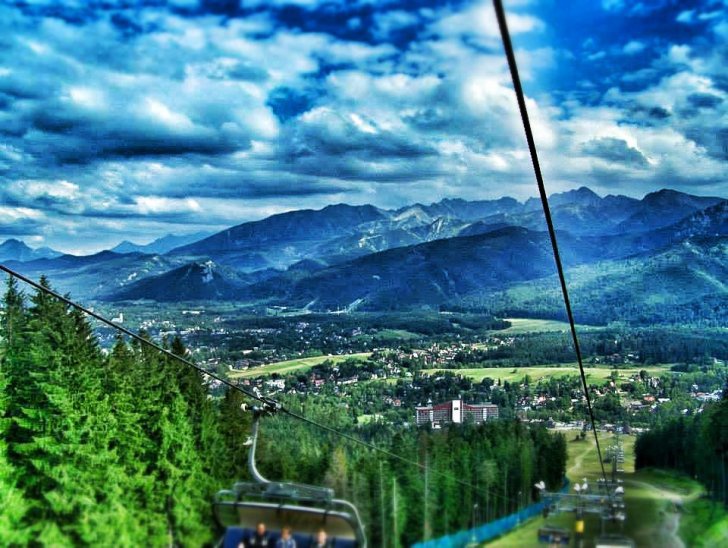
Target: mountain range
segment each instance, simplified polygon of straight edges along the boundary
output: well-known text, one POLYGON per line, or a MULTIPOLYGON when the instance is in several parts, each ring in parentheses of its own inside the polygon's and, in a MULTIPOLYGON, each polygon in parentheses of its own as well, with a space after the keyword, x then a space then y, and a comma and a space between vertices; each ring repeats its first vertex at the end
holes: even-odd
POLYGON ((29 261, 39 259, 55 258, 63 254, 47 247, 43 247, 35 249, 30 247, 20 240, 14 239, 8 239, 0 245, 0 261, 4 262, 11 261, 29 261))
POLYGON ((130 253, 163 254, 168 252, 176 248, 196 242, 213 234, 206 232, 197 232, 191 234, 183 235, 179 235, 168 234, 149 243, 150 244, 141 245, 125 240, 110 250, 122 254, 130 253))
MULTIPOLYGON (((14 259, 26 275, 46 273, 59 288, 86 298, 110 300, 234 300, 317 310, 380 310, 429 307, 472 306, 504 309, 535 304, 515 297, 552 285, 555 268, 539 199, 522 202, 508 197, 497 200, 472 201, 449 199, 428 205, 415 204, 395 210, 339 204, 316 210, 301 210, 275 215, 259 221, 241 224, 212 235, 199 234, 184 241, 166 237, 156 247, 121 245, 109 251, 87 257, 60 256, 28 260, 28 254, 14 259)), ((718 197, 699 197, 667 189, 649 194, 640 200, 623 196, 600 196, 585 187, 549 197, 564 264, 582 280, 599 280, 607 296, 611 287, 624 285, 619 277, 628 272, 633 288, 657 280, 655 270, 635 268, 636 264, 664 264, 664 257, 672 257, 672 281, 695 284, 695 279, 680 274, 700 263, 705 280, 726 268, 725 240, 728 233, 728 201, 718 197)), ((725 286, 710 282, 700 291, 686 291, 690 297, 728 299, 725 286)), ((595 288, 584 282, 579 287, 593 294, 595 288)), ((663 287, 676 291, 678 287, 668 284, 663 287)))

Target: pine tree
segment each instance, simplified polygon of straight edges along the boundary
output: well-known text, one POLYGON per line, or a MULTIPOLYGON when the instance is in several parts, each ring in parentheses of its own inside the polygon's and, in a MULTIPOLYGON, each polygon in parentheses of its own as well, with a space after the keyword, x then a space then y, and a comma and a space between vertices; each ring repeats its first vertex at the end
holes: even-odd
POLYGON ((333 489, 338 497, 347 499, 350 495, 350 486, 347 457, 346 453, 341 445, 335 448, 330 460, 329 468, 325 476, 325 484, 333 489))
POLYGON ((135 343, 134 348, 135 358, 138 362, 135 374, 135 393, 140 395, 136 402, 136 408, 140 415, 139 425, 145 434, 139 458, 146 463, 143 503, 151 519, 147 523, 149 536, 157 543, 200 545, 210 540, 210 529, 206 520, 201 518, 209 507, 212 478, 204 473, 201 443, 194 426, 186 396, 180 385, 190 388, 184 371, 187 367, 146 345, 135 343))
MULTIPOLYGON (((27 353, 21 355, 11 368, 8 413, 12 426, 8 434, 9 456, 20 472, 21 485, 31 502, 27 518, 39 541, 44 544, 105 543, 114 542, 117 537, 115 531, 124 529, 116 522, 122 514, 117 509, 117 487, 112 480, 117 476, 114 453, 108 447, 114 435, 114 422, 109 412, 108 397, 104 394, 101 380, 103 360, 89 325, 80 313, 69 311, 63 302, 39 290, 33 297, 26 326, 27 353)), ((46 278, 40 278, 43 287, 49 287, 46 278)))
MULTIPOLYGON (((222 479, 229 480, 229 465, 224 459, 225 445, 220 429, 220 422, 219 409, 209 396, 207 385, 208 378, 202 373, 191 367, 170 359, 170 366, 177 371, 177 383, 179 391, 187 403, 188 411, 188 420, 193 427, 193 432, 201 460, 201 465, 206 476, 222 479)), ((169 350, 175 355, 190 360, 189 354, 180 337, 175 335, 169 350)))
POLYGON ((149 471, 149 461, 154 443, 146 429, 147 424, 144 420, 145 398, 143 376, 139 359, 119 335, 116 340, 109 357, 105 382, 106 390, 111 399, 111 407, 116 423, 116 435, 109 445, 117 456, 119 465, 123 474, 119 483, 123 493, 120 499, 132 524, 126 531, 130 538, 129 545, 154 544, 154 539, 165 539, 162 512, 155 513, 149 503, 154 487, 154 477, 149 471))
POLYGON ((7 452, 7 438, 11 419, 6 418, 8 409, 8 382, 6 372, 9 364, 17 353, 24 315, 24 299, 18 288, 14 278, 10 276, 3 304, 2 322, 0 324, 0 501, 0 545, 26 544, 29 540, 28 535, 22 524, 27 508, 23 493, 18 486, 18 477, 16 469, 9 462, 7 452))
POLYGON ((242 408, 245 403, 245 397, 238 391, 228 387, 220 404, 219 415, 219 429, 225 449, 223 461, 228 468, 230 478, 239 479, 247 476, 247 470, 246 463, 248 448, 245 444, 251 433, 252 421, 252 413, 246 413, 242 408))
MULTIPOLYGON (((54 400, 60 400, 61 387, 50 384, 51 372, 55 366, 63 365, 64 358, 60 350, 61 340, 70 328, 66 319, 66 310, 57 300, 53 300, 40 290, 32 298, 32 305, 23 324, 23 331, 13 334, 22 346, 8 363, 9 382, 8 389, 8 414, 11 422, 8 437, 10 459, 21 471, 23 487, 32 500, 40 501, 56 486, 41 469, 52 469, 57 462, 47 453, 57 451, 52 435, 62 423, 63 418, 54 400)), ((41 284, 48 288, 47 280, 41 277, 41 284)), ((36 507, 35 512, 44 516, 45 512, 36 507)))

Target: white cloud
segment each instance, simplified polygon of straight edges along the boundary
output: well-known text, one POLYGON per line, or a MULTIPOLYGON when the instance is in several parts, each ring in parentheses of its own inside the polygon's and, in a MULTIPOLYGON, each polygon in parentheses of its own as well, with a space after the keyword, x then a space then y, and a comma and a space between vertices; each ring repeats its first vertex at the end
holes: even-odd
POLYGON ((677 22, 688 24, 693 22, 695 14, 695 10, 685 10, 680 12, 676 18, 677 22))
POLYGON ((400 30, 407 27, 416 25, 420 20, 419 14, 401 10, 392 10, 374 14, 374 22, 375 26, 374 33, 378 39, 385 39, 390 36, 392 32, 400 30))
MULTIPOLYGON (((120 11, 145 30, 126 38, 107 13, 83 23, 65 23, 61 17, 24 16, 19 8, 0 6, 0 25, 9 46, 0 54, 0 91, 13 98, 0 113, 0 125, 7 136, 0 148, 0 198, 34 212, 33 195, 48 218, 25 219, 24 229, 57 243, 64 231, 84 232, 83 224, 118 235, 127 230, 162 234, 200 223, 217 228, 274 212, 341 201, 389 206, 456 195, 471 198, 534 194, 531 167, 494 15, 489 0, 441 4, 438 8, 405 10, 402 4, 361 1, 342 34, 371 21, 376 44, 342 39, 326 32, 284 28, 262 1, 252 16, 176 15, 160 7, 120 11), (400 50, 386 40, 402 29, 417 29, 419 36, 400 50)), ((707 52, 700 42, 686 37, 677 45, 635 34, 603 51, 593 39, 573 53, 548 47, 547 23, 509 2, 508 22, 514 35, 527 34, 517 55, 541 158, 551 191, 579 184, 633 184, 650 189, 671 184, 704 184, 721 176, 727 97, 719 83, 725 68, 720 47, 707 52), (626 75, 585 71, 575 84, 550 80, 574 54, 605 61, 597 67, 623 62, 636 68, 626 75), (633 163, 606 160, 621 154, 633 163), (640 63, 654 53, 658 58, 649 65, 640 63), (605 93, 604 83, 609 77, 614 89, 605 93), (556 88, 565 95, 546 94, 556 88), (602 139, 590 148, 583 144, 602 139)), ((719 40, 728 27, 708 11, 704 40, 719 40)), ((629 8, 623 1, 607 0, 602 6, 612 12, 629 8)), ((346 11, 353 3, 326 2, 326 9, 346 11)), ((306 9, 325 3, 301 1, 306 9)), ((696 13, 680 18, 698 21, 696 13)))
POLYGON ((690 56, 691 50, 690 46, 686 45, 671 45, 668 51, 667 57, 669 61, 675 64, 690 64, 690 56))
POLYGON ((107 105, 103 91, 95 88, 84 86, 73 86, 68 89, 68 95, 71 101, 83 108, 86 108, 92 110, 105 110, 107 105))
POLYGON ((627 55, 634 55, 643 51, 647 47, 643 42, 636 40, 632 40, 623 46, 622 51, 627 55))
POLYGON ((198 212, 202 211, 200 204, 194 199, 190 198, 180 199, 157 196, 139 196, 134 198, 138 213, 145 215, 149 215, 172 214, 176 216, 190 212, 198 212))
MULTIPOLYGON (((500 33, 494 10, 491 1, 480 0, 473 3, 472 7, 444 16, 433 23, 430 28, 439 35, 445 37, 454 37, 469 38, 482 45, 491 46, 500 44, 500 33)), ((545 26, 542 21, 533 16, 520 14, 512 11, 508 13, 507 20, 510 33, 515 35, 542 30, 545 26)))
POLYGON ((70 203, 80 198, 80 187, 76 184, 65 180, 51 181, 27 180, 18 180, 10 183, 7 187, 6 192, 17 199, 30 202, 41 200, 48 200, 54 202, 70 203))
POLYGON ((12 207, 0 205, 0 225, 11 225, 14 223, 24 220, 31 220, 36 221, 46 218, 43 212, 39 210, 23 207, 12 207))
POLYGON ((141 112, 142 116, 148 115, 172 129, 187 130, 191 129, 195 126, 190 119, 185 115, 181 113, 172 111, 169 107, 159 100, 152 97, 146 97, 143 104, 141 112))

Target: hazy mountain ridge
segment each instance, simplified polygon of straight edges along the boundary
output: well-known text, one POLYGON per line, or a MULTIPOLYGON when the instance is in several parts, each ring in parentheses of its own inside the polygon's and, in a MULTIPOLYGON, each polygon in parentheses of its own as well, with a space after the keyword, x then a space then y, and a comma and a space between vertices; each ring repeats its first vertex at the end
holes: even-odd
MULTIPOLYGON (((577 321, 589 324, 599 324, 625 320, 648 323, 670 320, 678 322, 702 320, 724 326, 728 317, 728 243, 725 236, 688 239, 648 256, 581 265, 569 270, 567 277, 572 304, 577 321)), ((458 304, 465 307, 482 307, 497 313, 508 315, 533 314, 544 317, 563 317, 563 300, 557 279, 553 276, 516 284, 507 289, 487 294, 477 292, 463 298, 458 304)))
MULTIPOLYGON (((370 205, 354 206, 343 204, 328 206, 320 210, 302 210, 274 215, 265 219, 235 226, 193 244, 174 249, 171 253, 197 261, 209 258, 217 262, 248 272, 270 268, 284 269, 303 259, 321 260, 333 264, 370 253, 466 234, 477 233, 477 228, 469 229, 469 225, 520 226, 538 231, 546 229, 540 200, 532 198, 523 203, 508 197, 495 200, 468 201, 460 199, 447 199, 427 205, 415 204, 395 210, 384 210, 370 205)), ((699 210, 719 202, 720 198, 704 198, 673 191, 661 191, 646 195, 642 200, 612 195, 602 198, 586 187, 554 194, 549 198, 556 227, 579 235, 596 236, 644 232, 669 225, 699 210)))
POLYGON ((245 293, 252 299, 272 298, 274 304, 286 304, 324 310, 356 306, 363 309, 384 309, 435 305, 455 299, 476 289, 493 289, 513 281, 530 279, 548 275, 552 270, 553 260, 547 245, 546 235, 518 227, 508 227, 485 234, 451 238, 378 252, 318 271, 304 278, 289 278, 287 273, 248 288, 245 293))
POLYGON ((133 253, 135 252, 149 254, 164 254, 180 246, 189 245, 204 239, 214 234, 210 232, 196 232, 196 233, 185 235, 178 235, 168 234, 149 243, 144 245, 136 244, 127 240, 122 242, 110 250, 118 253, 133 253))
POLYGON ((715 197, 702 197, 694 196, 668 189, 664 189, 646 195, 636 206, 635 212, 617 226, 620 232, 644 231, 669 226, 683 219, 690 214, 706 209, 720 203, 724 199, 715 197))
POLYGON ((9 239, 0 244, 0 261, 6 262, 9 261, 19 261, 23 262, 28 261, 47 258, 54 258, 62 255, 61 253, 50 248, 44 247, 33 249, 20 240, 14 239, 9 239))
POLYGON ((315 250, 320 245, 337 237, 353 234, 356 228, 386 218, 386 212, 370 205, 360 206, 337 204, 318 210, 301 210, 275 215, 259 221, 250 222, 235 226, 193 244, 174 249, 170 253, 177 256, 199 257, 209 257, 217 262, 247 271, 273 267, 284 268, 302 259, 316 256, 315 250))
MULTIPOLYGON (((49 274, 59 288, 83 297, 116 300, 235 300, 324 310, 335 309, 379 309, 445 306, 458 303, 495 302, 487 297, 550 278, 555 272, 539 199, 521 203, 511 198, 488 201, 445 200, 431 205, 417 204, 396 210, 341 204, 320 209, 295 211, 236 226, 162 255, 102 253, 86 257, 64 256, 21 264, 20 271, 49 274), (203 284, 204 273, 209 266, 209 280, 203 284)), ((648 261, 689 241, 713 238, 720 242, 728 233, 728 200, 696 197, 673 191, 659 191, 639 200, 622 196, 600 197, 585 187, 550 197, 564 263, 569 269, 610 268, 623 271, 629 261, 648 261)), ((715 254, 706 256, 719 267, 723 258, 715 254)), ((617 285, 617 278, 605 278, 607 284, 617 285)), ((631 275, 639 276, 641 271, 630 267, 631 275)))
POLYGON ((64 293, 68 292, 74 297, 82 299, 95 299, 145 278, 161 274, 181 265, 181 260, 170 257, 155 255, 146 255, 138 253, 120 254, 109 251, 106 251, 88 256, 63 255, 52 259, 41 259, 24 263, 11 261, 8 266, 29 277, 37 279, 44 274, 49 276, 53 287, 64 293))
MULTIPOLYGON (((525 281, 552 277, 555 268, 547 233, 519 227, 505 227, 470 236, 461 236, 377 253, 312 273, 309 277, 289 279, 285 274, 250 288, 250 296, 258 299, 269 297, 277 304, 302 305, 311 302, 316 309, 345 308, 355 303, 358 308, 385 308, 447 305, 470 299, 476 300, 489 292, 496 292, 525 281)), ((728 201, 724 201, 670 226, 649 232, 614 236, 594 236, 574 235, 566 231, 557 232, 563 264, 569 268, 592 263, 598 271, 602 264, 638 264, 692 244, 689 239, 713 238, 720 242, 728 235, 728 201)), ((705 256, 704 271, 709 272, 711 263, 720 272, 727 257, 714 254, 705 256)), ((645 286, 660 278, 655 272, 643 271, 645 286)), ((672 269, 691 268, 688 255, 682 254, 685 264, 673 261, 672 269)), ((616 284, 618 279, 605 280, 605 291, 616 284)), ((641 271, 632 268, 633 275, 641 271)))
POLYGON ((253 281, 232 269, 219 266, 212 261, 187 264, 159 275, 148 277, 119 290, 114 293, 114 300, 130 300, 151 299, 162 302, 172 302, 194 300, 239 300, 241 288, 253 281))

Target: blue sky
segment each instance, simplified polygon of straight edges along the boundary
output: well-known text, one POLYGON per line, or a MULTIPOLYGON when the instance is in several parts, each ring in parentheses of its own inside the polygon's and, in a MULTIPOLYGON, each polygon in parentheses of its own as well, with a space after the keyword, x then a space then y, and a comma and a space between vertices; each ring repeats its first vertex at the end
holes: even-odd
MULTIPOLYGON (((535 185, 490 1, 257 0, 87 1, 5 1, 0 7, 0 238, 20 237, 33 246, 46 245, 73 252, 89 252, 114 245, 124 238, 143 243, 165 234, 219 229, 287 210, 342 202, 394 207, 417 201, 430 203, 446 197, 485 198, 535 195, 535 185)), ((628 2, 620 0, 515 0, 505 1, 549 192, 587 185, 599 192, 638 196, 666 186, 697 194, 728 196, 728 4, 725 0, 628 2)))

